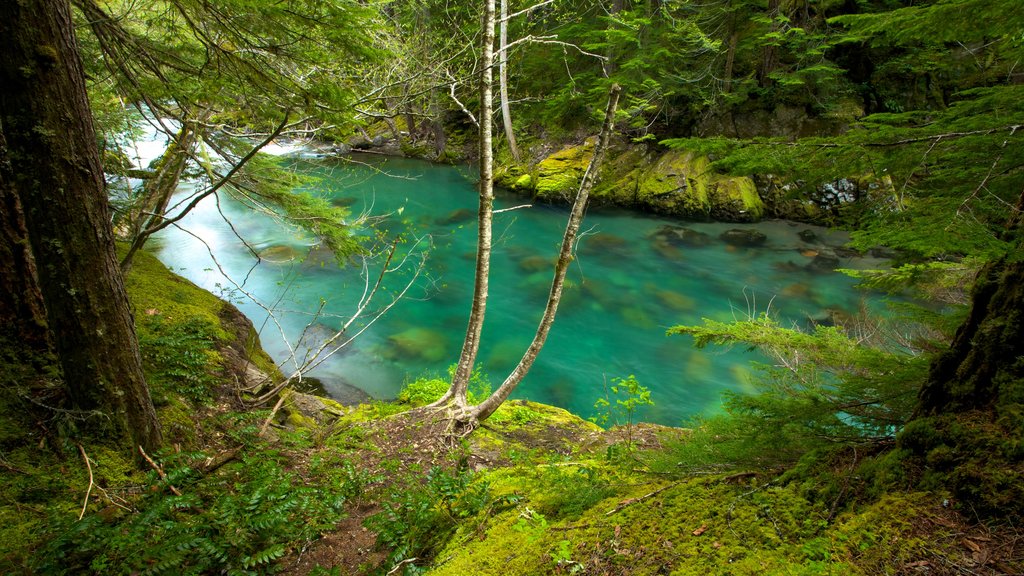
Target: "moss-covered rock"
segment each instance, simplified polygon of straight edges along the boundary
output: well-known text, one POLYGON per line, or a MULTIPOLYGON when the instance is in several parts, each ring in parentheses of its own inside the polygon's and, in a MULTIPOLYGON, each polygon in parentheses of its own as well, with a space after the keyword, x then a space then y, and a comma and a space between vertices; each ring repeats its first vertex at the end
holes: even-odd
POLYGON ((547 157, 538 164, 535 191, 538 198, 548 201, 558 201, 573 197, 593 156, 594 146, 594 140, 590 139, 582 145, 574 146, 563 149, 547 157))
MULTIPOLYGON (((612 147, 600 169, 600 177, 591 194, 593 204, 616 205, 691 219, 714 219, 726 221, 758 221, 768 212, 751 177, 721 175, 713 172, 708 156, 689 150, 667 150, 644 145, 620 143, 612 147)), ((496 183, 518 191, 533 191, 540 200, 556 202, 569 200, 576 193, 593 154, 593 141, 589 140, 582 145, 565 148, 546 157, 538 163, 533 173, 521 166, 507 166, 497 170, 496 183)))

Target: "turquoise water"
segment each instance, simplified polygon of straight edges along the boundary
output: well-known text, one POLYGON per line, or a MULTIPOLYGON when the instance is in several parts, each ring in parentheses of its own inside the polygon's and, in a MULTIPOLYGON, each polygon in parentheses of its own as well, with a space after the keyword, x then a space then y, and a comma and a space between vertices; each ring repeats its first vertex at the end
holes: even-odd
MULTIPOLYGON (((554 404, 588 416, 612 379, 632 374, 651 391, 655 404, 639 414, 642 420, 674 425, 691 416, 719 411, 724 391, 751 391, 751 362, 764 359, 742 348, 695 350, 689 337, 664 335, 671 325, 700 323, 701 318, 740 319, 769 308, 785 322, 806 325, 809 318, 826 319, 832 311, 855 313, 864 296, 848 277, 813 266, 814 255, 846 241, 844 233, 778 221, 753 225, 690 223, 619 211, 590 210, 555 325, 537 363, 513 396, 554 404), (718 238, 725 230, 754 228, 769 237, 761 247, 731 246, 718 238), (690 245, 664 230, 665 226, 682 226, 707 235, 690 245), (818 237, 810 243, 797 235, 808 228, 818 237)), ((404 383, 422 375, 441 375, 457 360, 468 317, 473 280, 477 198, 470 170, 405 159, 359 156, 359 164, 338 159, 289 161, 299 170, 324 177, 314 189, 339 205, 351 206, 353 213, 391 214, 380 226, 407 239, 430 237, 433 244, 425 272, 403 300, 351 344, 312 372, 335 397, 350 398, 353 387, 379 398, 393 398, 404 383)), ((160 238, 158 256, 170 267, 205 288, 235 301, 260 330, 265 349, 280 362, 287 360, 291 349, 312 345, 348 318, 365 287, 358 266, 339 271, 306 234, 226 198, 204 201, 182 224, 192 235, 171 228, 160 238), (260 264, 222 218, 222 212, 251 248, 268 256, 260 264), (253 305, 221 274, 221 269, 265 306, 253 305), (276 323, 268 320, 267 308, 275 309, 276 323)), ((478 364, 497 386, 518 360, 533 335, 544 306, 568 209, 538 205, 495 215, 490 300, 478 364)), ((388 277, 378 307, 406 282, 411 265, 388 277)), ((843 268, 877 267, 881 262, 849 257, 839 259, 843 268)), ((523 198, 499 192, 496 209, 524 204, 523 198)), ((402 243, 397 259, 415 243, 402 243)), ((381 263, 369 265, 374 279, 381 263)))

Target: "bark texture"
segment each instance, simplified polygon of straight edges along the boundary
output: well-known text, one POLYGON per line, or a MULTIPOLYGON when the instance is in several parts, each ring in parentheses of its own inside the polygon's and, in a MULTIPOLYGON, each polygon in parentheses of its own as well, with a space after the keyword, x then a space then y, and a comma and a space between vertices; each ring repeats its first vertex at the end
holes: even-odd
POLYGON ((469 380, 478 351, 482 332, 488 295, 490 258, 492 246, 493 190, 492 110, 495 25, 495 0, 484 0, 481 60, 481 73, 479 81, 480 112, 479 121, 479 163, 480 169, 477 250, 473 298, 469 320, 459 361, 449 390, 437 403, 444 403, 453 398, 458 406, 465 406, 469 380))
POLYGON ((67 0, 22 0, 0 4, 0 86, 0 121, 4 142, 2 163, 9 163, 10 169, 2 171, 5 204, 11 194, 20 204, 50 331, 71 402, 79 409, 103 411, 120 431, 127 433, 134 443, 150 450, 160 443, 160 432, 143 374, 134 327, 114 247, 107 199, 81 62, 67 0))
POLYGON ((1007 404, 1024 402, 1024 262, 1004 260, 986 265, 981 271, 976 284, 968 317, 958 330, 949 349, 932 363, 928 382, 920 392, 920 411, 923 415, 997 409, 1007 404))

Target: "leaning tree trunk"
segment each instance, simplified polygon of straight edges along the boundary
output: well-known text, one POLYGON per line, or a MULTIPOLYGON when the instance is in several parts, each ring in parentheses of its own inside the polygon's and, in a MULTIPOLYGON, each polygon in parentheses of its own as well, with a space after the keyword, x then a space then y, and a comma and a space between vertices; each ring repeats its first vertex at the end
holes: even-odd
POLYGON ((594 154, 582 181, 568 219, 546 306, 534 338, 521 360, 497 390, 472 411, 473 418, 479 421, 486 419, 506 400, 527 374, 544 344, 555 318, 563 289, 565 276, 569 265, 573 259, 573 249, 588 201, 590 191, 596 182, 600 165, 614 126, 614 118, 621 90, 618 85, 613 85, 610 91, 604 122, 594 150, 594 154))
POLYGON ((5 145, 0 151, 0 164, 10 168, 0 171, 0 187, 20 201, 50 330, 70 400, 79 410, 100 410, 137 445, 154 449, 160 442, 160 431, 142 370, 134 326, 116 256, 98 149, 68 0, 21 0, 0 4, 0 86, 0 125, 5 145))

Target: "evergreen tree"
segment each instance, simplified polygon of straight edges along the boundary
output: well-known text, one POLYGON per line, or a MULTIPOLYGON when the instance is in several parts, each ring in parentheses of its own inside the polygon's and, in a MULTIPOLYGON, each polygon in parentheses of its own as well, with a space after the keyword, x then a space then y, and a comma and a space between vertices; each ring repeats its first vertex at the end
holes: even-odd
POLYGON ((133 322, 115 254, 101 165, 68 3, 40 0, 4 4, 0 11, 0 82, 5 87, 0 97, 0 186, 5 204, 0 227, 3 231, 0 268, 6 285, 20 289, 23 295, 3 297, 3 319, 15 322, 14 335, 35 342, 41 325, 45 326, 59 363, 70 406, 90 415, 96 423, 109 419, 117 431, 129 437, 134 447, 157 448, 162 437, 144 377, 133 322))

